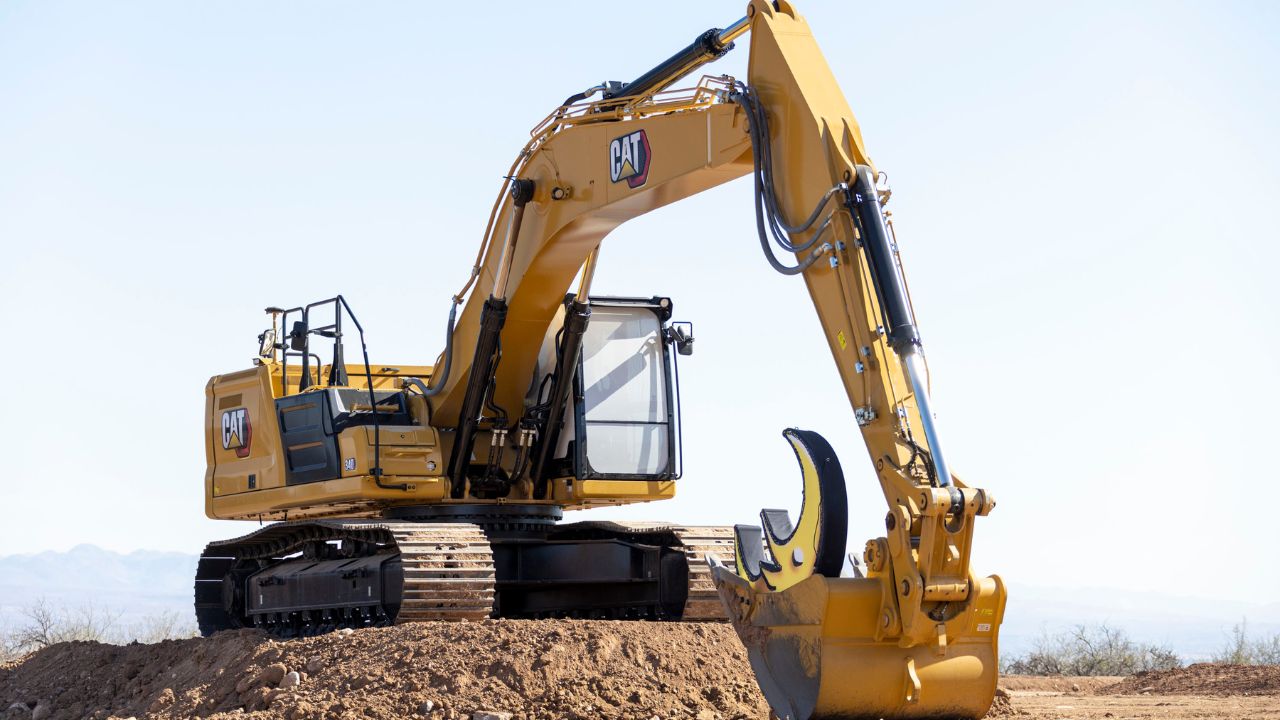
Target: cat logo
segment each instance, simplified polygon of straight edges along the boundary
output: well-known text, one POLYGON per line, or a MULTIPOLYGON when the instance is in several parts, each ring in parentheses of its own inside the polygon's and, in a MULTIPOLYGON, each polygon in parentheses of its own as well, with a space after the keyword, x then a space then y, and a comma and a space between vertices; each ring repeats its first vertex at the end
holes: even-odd
POLYGON ((645 131, 639 130, 613 140, 609 147, 610 174, 612 182, 616 183, 626 179, 629 188, 636 188, 645 184, 649 170, 650 148, 645 131))
POLYGON ((222 443, 223 448, 227 450, 234 450, 237 458, 245 458, 249 455, 252 431, 246 408, 238 408, 223 412, 221 417, 222 443))

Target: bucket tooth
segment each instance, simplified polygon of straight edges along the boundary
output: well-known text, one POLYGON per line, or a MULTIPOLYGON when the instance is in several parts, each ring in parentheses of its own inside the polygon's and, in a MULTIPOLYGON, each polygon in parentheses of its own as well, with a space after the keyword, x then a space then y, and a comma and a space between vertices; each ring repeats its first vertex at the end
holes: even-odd
POLYGON ((791 536, 795 529, 791 521, 789 513, 786 509, 763 509, 760 514, 763 528, 775 542, 781 543, 791 536))
POLYGON ((739 576, 753 580, 759 579, 761 575, 761 565, 764 560, 761 528, 756 526, 741 524, 736 524, 734 528, 736 572, 739 576))

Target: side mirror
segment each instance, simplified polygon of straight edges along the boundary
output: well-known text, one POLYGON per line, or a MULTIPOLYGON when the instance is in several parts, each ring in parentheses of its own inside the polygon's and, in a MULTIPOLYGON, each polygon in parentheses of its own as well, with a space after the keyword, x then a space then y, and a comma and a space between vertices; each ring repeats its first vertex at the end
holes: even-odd
POLYGON ((294 322, 289 335, 290 348, 295 351, 305 351, 307 348, 307 337, 308 331, 307 324, 303 321, 299 320, 294 322))
POLYGON ((682 322, 678 323, 673 323, 668 329, 668 335, 669 341, 675 343, 678 354, 688 356, 693 354, 693 348, 694 338, 692 334, 692 324, 687 322, 682 322))
POLYGON ((269 328, 259 335, 258 338, 260 345, 258 353, 261 358, 272 358, 276 349, 276 332, 274 328, 269 328))

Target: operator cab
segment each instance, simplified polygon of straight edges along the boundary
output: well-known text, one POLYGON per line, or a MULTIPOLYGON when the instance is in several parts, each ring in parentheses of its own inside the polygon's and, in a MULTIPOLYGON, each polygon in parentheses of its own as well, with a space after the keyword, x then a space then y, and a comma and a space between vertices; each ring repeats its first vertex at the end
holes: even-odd
MULTIPOLYGON (((583 337, 583 347, 574 377, 574 387, 554 454, 555 474, 579 479, 670 480, 681 476, 678 356, 691 354, 693 341, 690 323, 671 321, 672 304, 670 298, 592 297, 590 320, 583 337)), ((543 349, 542 359, 553 358, 560 324, 554 322, 543 349)))

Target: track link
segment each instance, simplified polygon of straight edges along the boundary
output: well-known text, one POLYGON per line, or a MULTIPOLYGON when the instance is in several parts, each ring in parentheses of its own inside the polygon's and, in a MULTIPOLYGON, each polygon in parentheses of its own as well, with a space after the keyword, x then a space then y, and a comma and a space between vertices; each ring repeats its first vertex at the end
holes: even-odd
MULTIPOLYGON (((463 523, 426 523, 349 520, 320 520, 278 523, 239 538, 210 543, 199 560, 195 585, 195 607, 201 634, 244 626, 245 618, 227 612, 224 577, 240 562, 248 560, 277 561, 299 551, 306 544, 317 541, 350 540, 368 543, 398 551, 404 572, 404 588, 394 620, 398 623, 422 620, 476 620, 493 614, 496 575, 490 545, 481 527, 463 523)), ((355 615, 344 609, 334 626, 354 626, 384 622, 388 619, 380 606, 355 615)))
POLYGON ((686 620, 729 620, 727 613, 712 580, 711 569, 707 562, 707 556, 713 556, 722 564, 732 565, 734 558, 734 536, 732 527, 714 526, 672 527, 672 529, 684 548, 689 564, 689 593, 682 618, 686 620))
POLYGON ((493 611, 496 591, 496 577, 491 546, 482 528, 475 525, 455 523, 397 523, 392 530, 401 558, 404 574, 404 587, 400 610, 395 619, 396 623, 429 620, 476 620, 489 617, 493 611))

